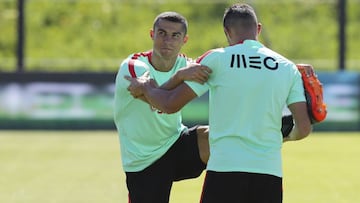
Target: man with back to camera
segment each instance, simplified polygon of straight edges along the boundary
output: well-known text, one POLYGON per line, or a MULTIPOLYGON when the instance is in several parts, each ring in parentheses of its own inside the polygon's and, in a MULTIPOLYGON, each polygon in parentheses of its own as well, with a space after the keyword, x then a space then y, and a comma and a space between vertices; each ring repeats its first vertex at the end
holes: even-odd
POLYGON ((155 107, 167 113, 173 113, 177 111, 194 98, 203 94, 209 89, 209 125, 211 129, 209 135, 210 153, 201 201, 203 203, 237 202, 276 203, 282 202, 282 169, 281 148, 283 142, 299 140, 308 136, 312 129, 308 113, 301 75, 294 63, 277 53, 267 48, 258 41, 258 36, 261 30, 261 26, 252 7, 246 4, 235 4, 225 10, 223 21, 223 28, 229 43, 228 47, 211 50, 199 58, 198 62, 211 68, 212 72, 208 81, 203 85, 190 82, 183 83, 171 91, 157 88, 148 81, 126 78, 132 82, 129 89, 134 97, 143 96, 155 107), (294 127, 286 138, 282 138, 281 129, 282 110, 286 105, 289 109, 295 121, 294 127))

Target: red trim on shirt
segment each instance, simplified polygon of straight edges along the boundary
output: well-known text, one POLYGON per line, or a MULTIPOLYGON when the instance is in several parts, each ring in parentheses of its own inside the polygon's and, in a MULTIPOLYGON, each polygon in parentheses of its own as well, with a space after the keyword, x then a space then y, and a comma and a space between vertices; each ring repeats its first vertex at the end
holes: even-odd
POLYGON ((206 52, 198 58, 196 59, 196 63, 200 63, 204 57, 205 57, 211 53, 213 51, 211 50, 210 50, 206 52))
POLYGON ((133 54, 133 55, 130 60, 129 63, 129 71, 132 77, 136 77, 136 75, 134 69, 134 64, 135 60, 136 60, 140 57, 147 57, 150 64, 152 64, 152 60, 151 62, 152 56, 152 50, 150 50, 150 51, 138 53, 133 54), (132 73, 133 70, 134 76, 132 73))
POLYGON ((147 52, 135 53, 131 58, 129 61, 128 65, 129 71, 130 74, 132 78, 136 78, 137 76, 136 77, 135 66, 135 61, 140 57, 147 57, 150 63, 151 63, 152 50, 147 52))
POLYGON ((142 56, 143 57, 148 57, 149 61, 151 60, 152 51, 150 49, 150 51, 138 53, 132 54, 134 55, 130 58, 133 59, 137 59, 142 56))
MULTIPOLYGON (((203 59, 204 58, 212 52, 212 50, 209 50, 206 52, 198 58, 196 59, 196 63, 200 63, 203 59)), ((238 44, 241 44, 245 41, 243 40, 240 41, 234 45, 238 44)))
POLYGON ((135 65, 135 60, 134 59, 130 59, 128 65, 129 72, 132 78, 136 78, 137 76, 136 75, 135 68, 134 63, 135 65))
POLYGON ((246 40, 241 40, 237 43, 235 44, 244 44, 242 43, 246 40))

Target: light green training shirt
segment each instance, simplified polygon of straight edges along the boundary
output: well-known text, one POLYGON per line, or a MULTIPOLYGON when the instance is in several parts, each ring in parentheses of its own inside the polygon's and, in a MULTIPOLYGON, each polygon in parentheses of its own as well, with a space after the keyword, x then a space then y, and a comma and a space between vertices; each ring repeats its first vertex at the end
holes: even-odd
POLYGON ((182 124, 181 112, 170 114, 166 114, 150 107, 150 105, 138 99, 134 99, 128 91, 127 88, 130 83, 123 77, 126 75, 135 77, 139 77, 148 71, 151 77, 160 85, 167 81, 178 69, 186 66, 189 61, 184 55, 179 55, 173 68, 168 72, 161 72, 154 69, 150 62, 151 58, 152 52, 146 52, 131 55, 121 63, 116 79, 114 105, 114 121, 118 131, 123 169, 127 172, 133 172, 140 171, 149 166, 163 155, 175 142, 179 137, 182 131, 188 128, 182 124))
POLYGON ((209 66, 213 71, 206 85, 200 85, 191 82, 187 82, 199 96, 209 90, 209 118, 210 132, 209 136, 210 148, 210 157, 207 168, 209 170, 221 172, 239 171, 274 175, 282 178, 282 170, 281 151, 282 143, 281 124, 282 112, 285 106, 297 102, 305 101, 304 91, 301 76, 294 63, 284 57, 265 47, 257 41, 247 40, 242 43, 227 47, 211 50, 198 59, 199 63, 209 66))

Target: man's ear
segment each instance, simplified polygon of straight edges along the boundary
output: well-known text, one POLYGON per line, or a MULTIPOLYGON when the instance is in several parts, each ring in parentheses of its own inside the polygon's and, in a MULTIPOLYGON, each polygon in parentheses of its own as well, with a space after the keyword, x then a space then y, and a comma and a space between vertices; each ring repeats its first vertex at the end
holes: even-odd
POLYGON ((257 28, 257 34, 258 36, 261 32, 262 28, 262 24, 260 23, 258 23, 257 28))
POLYGON ((151 40, 152 39, 154 39, 154 31, 151 29, 149 33, 150 33, 151 40))
POLYGON ((186 35, 183 40, 184 45, 186 43, 187 43, 189 37, 190 36, 186 35))

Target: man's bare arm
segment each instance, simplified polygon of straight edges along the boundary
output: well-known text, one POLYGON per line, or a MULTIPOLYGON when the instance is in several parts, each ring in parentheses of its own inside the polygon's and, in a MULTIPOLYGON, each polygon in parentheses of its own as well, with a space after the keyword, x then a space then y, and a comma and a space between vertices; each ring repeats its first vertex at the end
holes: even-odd
POLYGON ((159 87, 162 89, 169 90, 173 89, 185 81, 192 81, 197 82, 201 84, 203 84, 208 80, 210 72, 211 73, 212 72, 210 68, 203 66, 199 64, 191 64, 187 66, 178 70, 169 80, 159 87))
MULTIPOLYGON (((206 66, 205 66, 198 64, 189 64, 189 65, 185 67, 178 70, 169 80, 159 87, 157 85, 155 81, 154 80, 150 80, 150 84, 147 84, 153 87, 157 87, 161 89, 167 90, 171 90, 175 88, 181 84, 185 81, 194 81, 203 84, 208 80, 210 72, 211 73, 211 69, 206 66)), ((138 85, 130 84, 134 86, 133 87, 131 93, 134 98, 140 99, 145 102, 150 103, 147 99, 143 94, 141 89, 135 88, 134 87, 138 85)), ((149 79, 147 78, 141 77, 136 80, 141 83, 145 83, 145 81, 149 79)), ((126 78, 130 81, 136 81, 134 80, 129 80, 129 77, 126 78)))
POLYGON ((291 112, 294 119, 295 123, 294 127, 288 136, 284 138, 284 142, 287 141, 294 141, 302 139, 306 137, 311 133, 312 129, 311 123, 308 114, 306 102, 298 102, 290 105, 289 104, 289 109, 291 112))
POLYGON ((134 96, 133 92, 141 93, 146 99, 150 105, 164 112, 169 114, 174 113, 178 111, 189 102, 193 99, 197 97, 196 93, 185 83, 182 83, 175 88, 171 90, 167 90, 161 89, 156 87, 151 84, 150 80, 144 81, 140 80, 136 78, 126 77, 131 83, 128 89, 134 96))

